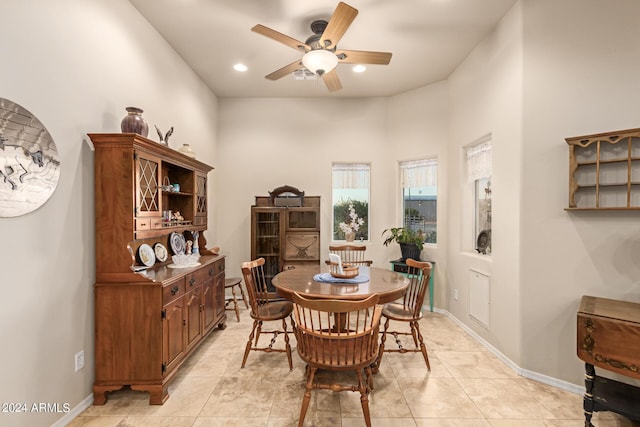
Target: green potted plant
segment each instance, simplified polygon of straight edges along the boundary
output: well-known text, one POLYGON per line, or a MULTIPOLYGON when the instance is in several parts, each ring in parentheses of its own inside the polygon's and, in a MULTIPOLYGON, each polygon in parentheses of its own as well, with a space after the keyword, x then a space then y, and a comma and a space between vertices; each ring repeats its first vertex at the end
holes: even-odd
POLYGON ((420 260, 420 254, 424 245, 425 236, 422 230, 414 231, 414 230, 402 227, 396 227, 383 230, 382 237, 386 239, 382 242, 386 246, 393 242, 399 243, 402 255, 402 261, 405 261, 408 257, 416 260, 420 260))

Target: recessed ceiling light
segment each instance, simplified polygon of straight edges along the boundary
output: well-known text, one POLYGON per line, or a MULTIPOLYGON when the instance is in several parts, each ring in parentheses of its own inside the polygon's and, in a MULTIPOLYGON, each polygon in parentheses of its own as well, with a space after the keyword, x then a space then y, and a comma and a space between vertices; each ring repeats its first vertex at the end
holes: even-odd
POLYGON ((244 72, 248 70, 248 67, 245 65, 240 63, 233 65, 234 70, 241 72, 244 72))
POLYGON ((353 72, 360 73, 364 72, 366 70, 366 66, 359 64, 360 65, 355 65, 353 68, 353 72))

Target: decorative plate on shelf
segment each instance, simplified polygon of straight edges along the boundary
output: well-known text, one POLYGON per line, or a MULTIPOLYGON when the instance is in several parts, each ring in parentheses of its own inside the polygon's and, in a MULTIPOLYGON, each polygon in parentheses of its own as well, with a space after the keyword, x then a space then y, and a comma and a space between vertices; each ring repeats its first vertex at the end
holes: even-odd
POLYGON ((184 236, 180 233, 172 232, 170 236, 170 245, 172 250, 175 255, 181 255, 185 253, 186 243, 184 236))
POLYGON ((141 263, 147 267, 153 266, 156 260, 156 256, 154 250, 147 244, 141 244, 138 250, 138 257, 141 263))
POLYGON ((168 258, 168 253, 167 249, 163 244, 159 243, 155 243, 154 247, 154 251, 156 258, 159 262, 165 262, 168 258))
POLYGON ((476 248, 477 252, 484 254, 486 254, 486 251, 491 241, 491 231, 489 230, 483 230, 478 234, 476 248))

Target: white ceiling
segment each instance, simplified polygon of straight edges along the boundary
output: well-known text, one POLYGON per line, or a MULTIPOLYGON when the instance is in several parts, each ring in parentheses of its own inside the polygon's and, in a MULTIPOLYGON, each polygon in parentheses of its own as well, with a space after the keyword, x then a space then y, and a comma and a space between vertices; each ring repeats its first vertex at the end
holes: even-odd
POLYGON ((261 24, 304 42, 312 33, 309 24, 316 19, 329 19, 339 0, 129 0, 219 97, 360 97, 393 95, 447 78, 468 54, 496 25, 517 0, 345 0, 348 4, 358 9, 359 13, 337 46, 343 49, 393 52, 390 65, 368 65, 364 74, 353 73, 349 64, 339 64, 337 70, 344 89, 329 93, 322 81, 300 81, 288 76, 276 81, 266 80, 264 76, 300 58, 301 54, 292 48, 251 31, 254 25, 261 24), (249 70, 241 74, 233 69, 233 65, 240 62, 247 66, 249 70))

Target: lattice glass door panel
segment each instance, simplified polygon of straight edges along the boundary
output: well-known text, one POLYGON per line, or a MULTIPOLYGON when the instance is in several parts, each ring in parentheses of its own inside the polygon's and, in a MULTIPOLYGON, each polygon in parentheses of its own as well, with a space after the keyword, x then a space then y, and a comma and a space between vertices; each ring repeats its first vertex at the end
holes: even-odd
POLYGON ((159 184, 160 168, 160 160, 150 157, 138 155, 136 160, 137 208, 137 216, 157 215, 161 211, 160 202, 160 188, 159 184))
POLYGON ((206 215, 207 209, 207 180, 206 176, 202 176, 198 175, 196 183, 196 213, 199 214, 206 215))

